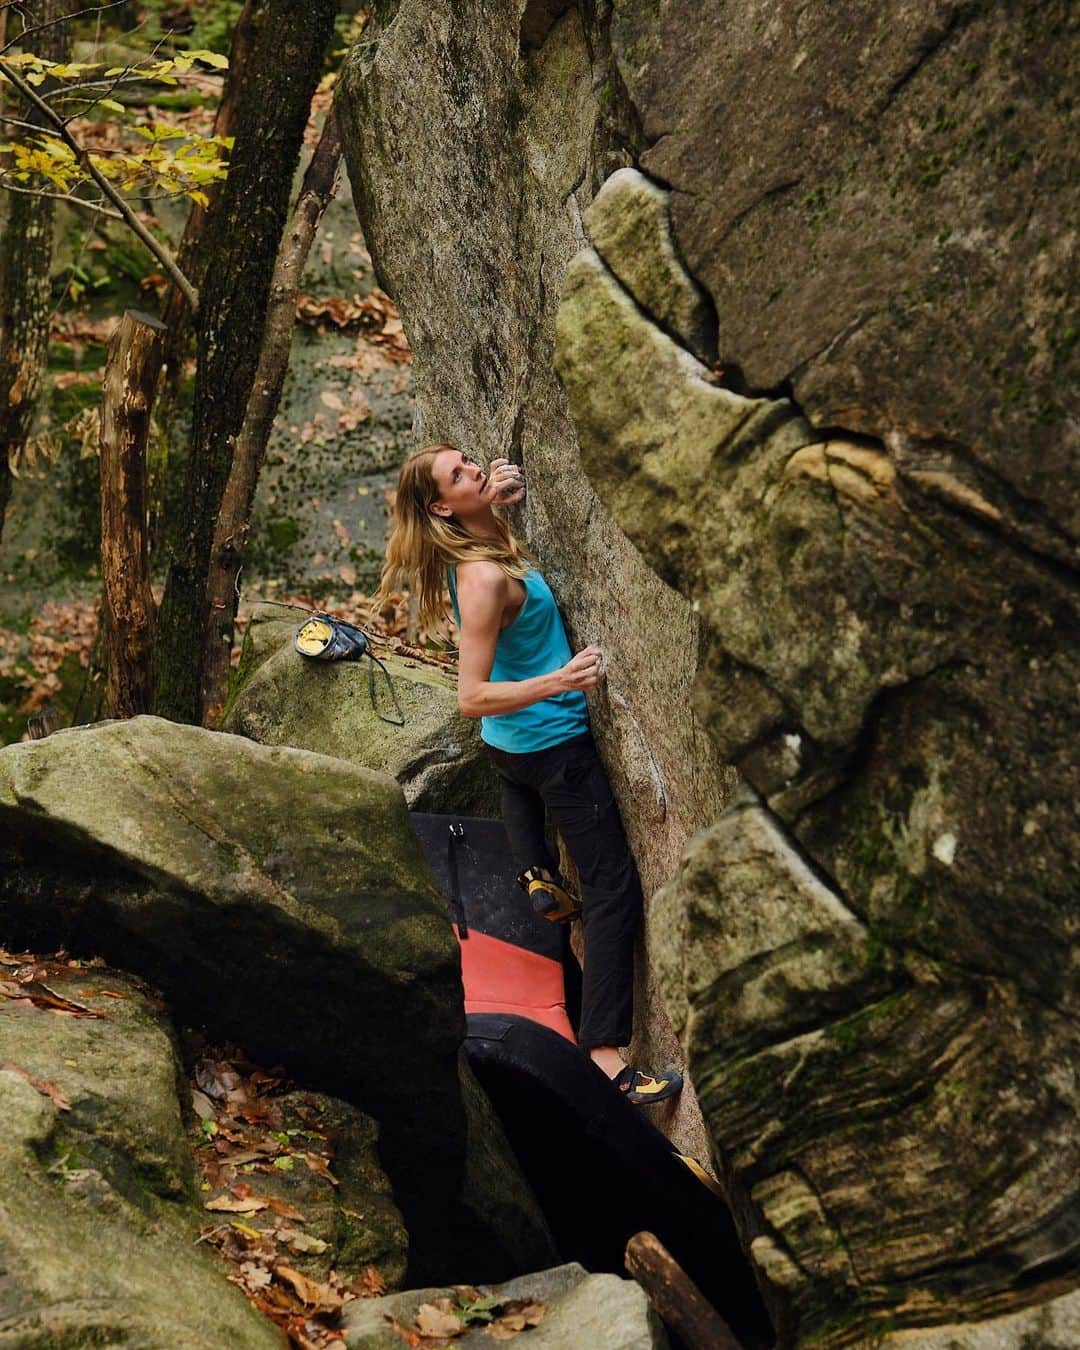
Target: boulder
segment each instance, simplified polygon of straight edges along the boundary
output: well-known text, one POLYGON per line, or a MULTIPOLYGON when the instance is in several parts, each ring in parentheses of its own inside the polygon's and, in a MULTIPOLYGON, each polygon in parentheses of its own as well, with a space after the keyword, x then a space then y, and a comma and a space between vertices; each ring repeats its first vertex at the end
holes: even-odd
MULTIPOLYGON (((605 651, 608 681, 589 697, 590 718, 649 895, 671 876, 688 836, 714 819, 734 784, 728 768, 702 751, 704 732, 689 703, 702 653, 700 620, 687 601, 658 578, 615 524, 582 471, 574 429, 551 361, 555 318, 564 269, 584 240, 583 216, 600 185, 615 171, 629 166, 641 140, 638 116, 629 104, 611 51, 612 7, 519 0, 512 6, 463 5, 454 0, 390 0, 370 16, 363 40, 344 61, 336 102, 353 195, 380 283, 397 300, 414 360, 415 442, 446 440, 486 458, 505 455, 525 466, 530 486, 525 503, 509 517, 513 530, 531 544, 561 607, 574 650, 595 642, 605 651)), ((681 1056, 645 962, 640 961, 634 1054, 642 1063, 670 1064, 681 1056)), ((683 1150, 708 1161, 709 1147, 691 1086, 662 1116, 683 1150)), ((640 231, 658 238, 659 205, 640 220, 640 231)))
POLYGON ((191 1149, 185 1135, 178 1098, 180 1070, 169 1025, 152 997, 135 981, 116 972, 80 971, 49 979, 51 989, 96 1014, 92 1017, 59 1017, 33 1006, 0 1001, 0 1168, 5 1179, 0 1195, 0 1347, 136 1344, 146 1350, 201 1350, 210 1344, 281 1350, 285 1339, 228 1281, 222 1260, 194 1240, 207 1218, 197 1197, 191 1149))
POLYGON ((258 1062, 284 1064, 296 1080, 341 1096, 379 1119, 381 1154, 410 1233, 410 1269, 460 1273, 479 1267, 508 1275, 551 1250, 545 1227, 520 1176, 515 1224, 496 1231, 506 1196, 489 1207, 478 1168, 465 1195, 461 1191, 469 1151, 483 1146, 514 1171, 500 1128, 478 1088, 462 1091, 459 1053, 464 1023, 457 945, 398 786, 385 775, 307 751, 259 746, 249 740, 145 717, 65 732, 0 751, 0 933, 9 941, 93 951, 154 981, 183 1019, 242 1045, 258 1062))
POLYGON ((410 809, 490 816, 498 813, 497 778, 482 752, 478 720, 463 718, 458 711, 454 673, 444 668, 383 651, 377 653, 387 667, 406 725, 392 725, 377 715, 398 716, 382 673, 375 668, 375 708, 370 693, 368 661, 323 663, 298 655, 291 644, 301 614, 261 605, 252 612, 222 729, 268 745, 289 745, 342 759, 392 776, 401 785, 410 809))
POLYGON ((692 3, 581 5, 522 0, 510 9, 388 0, 347 62, 337 96, 354 195, 382 282, 397 298, 414 353, 419 433, 525 462, 530 496, 511 522, 534 544, 578 642, 604 646, 610 677, 589 706, 649 892, 648 951, 635 1052, 667 1058, 677 1026, 710 1126, 700 1134, 692 1088, 666 1127, 692 1153, 710 1138, 744 1235, 768 1277, 781 1334, 841 1346, 906 1327, 976 1322, 1048 1300, 1076 1280, 1070 1061, 1077 983, 1067 944, 1076 924, 1069 633, 1075 626, 1075 496, 1065 474, 1075 447, 1075 344, 1067 297, 1076 206, 1067 76, 1072 47, 1066 5, 889 2, 869 7, 692 3), (712 840, 684 879, 677 861, 697 830, 712 840), (694 328, 715 307, 718 363, 694 328), (722 818, 740 773, 750 794, 722 818))
MULTIPOLYGON (((473 1291, 482 1299, 497 1299, 497 1306, 514 1299, 543 1304, 542 1320, 528 1329, 528 1345, 534 1350, 565 1350, 579 1346, 597 1350, 667 1350, 669 1340, 644 1291, 636 1283, 608 1274, 589 1274, 582 1266, 572 1263, 513 1279, 503 1284, 464 1292, 459 1288, 431 1288, 406 1291, 374 1300, 361 1300, 347 1306, 343 1316, 348 1350, 397 1350, 404 1338, 393 1324, 412 1327, 423 1304, 435 1307, 438 1300, 449 1300, 452 1306, 467 1308, 473 1291)), ((492 1339, 483 1323, 478 1321, 462 1334, 455 1334, 452 1344, 464 1347, 489 1347, 492 1339)))
MULTIPOLYGON (((295 1088, 283 1094, 260 1096, 253 1104, 263 1141, 285 1144, 282 1152, 273 1156, 273 1164, 249 1174, 247 1163, 230 1164, 234 1156, 252 1158, 242 1142, 230 1141, 227 1130, 236 1128, 235 1116, 218 1117, 219 1130, 209 1142, 200 1134, 198 1143, 208 1149, 214 1164, 209 1174, 217 1179, 212 1190, 203 1195, 204 1203, 233 1198, 232 1185, 247 1183, 260 1200, 279 1199, 303 1215, 302 1236, 316 1241, 298 1244, 281 1234, 292 1226, 269 1207, 242 1215, 241 1220, 248 1229, 268 1230, 275 1235, 278 1255, 308 1278, 325 1283, 332 1270, 342 1281, 364 1280, 371 1266, 389 1289, 403 1285, 409 1250, 408 1235, 380 1159, 378 1122, 341 1099, 295 1088), (308 1165, 320 1152, 331 1157, 329 1172, 308 1165), (214 1148, 223 1135, 228 1143, 220 1155, 214 1148)), ((203 1218, 228 1222, 212 1211, 203 1218)))
POLYGON ((696 605, 711 636, 695 699, 718 751, 747 781, 727 812, 690 844, 678 872, 649 910, 649 949, 732 1194, 738 1196, 762 1271, 787 1293, 782 1328, 838 1345, 892 1323, 969 1318, 1047 1297, 1074 1247, 1077 1141, 1065 1123, 1077 1109, 1077 1081, 1059 1070, 1076 1056, 1069 810, 1076 793, 1075 767, 1057 748, 1071 743, 1065 629, 1075 622, 1075 589, 1023 544, 1012 517, 934 457, 901 457, 836 431, 823 440, 790 400, 746 397, 724 386, 641 307, 596 251, 584 249, 566 270, 555 360, 570 401, 585 466, 616 520, 663 577, 696 605), (1002 780, 1010 785, 1007 815, 997 812, 1002 780))

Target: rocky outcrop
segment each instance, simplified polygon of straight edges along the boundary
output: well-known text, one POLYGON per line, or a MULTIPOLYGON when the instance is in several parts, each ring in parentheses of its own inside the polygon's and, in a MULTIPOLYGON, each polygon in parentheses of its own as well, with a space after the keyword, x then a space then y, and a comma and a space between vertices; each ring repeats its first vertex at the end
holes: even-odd
POLYGON ((50 988, 97 1016, 59 1018, 33 1006, 0 1005, 0 1160, 4 1181, 0 1196, 0 1268, 3 1272, 0 1346, 123 1344, 193 1350, 216 1344, 280 1350, 282 1336, 226 1281, 219 1259, 195 1241, 206 1217, 197 1198, 191 1149, 185 1136, 178 1097, 179 1066, 167 1020, 137 983, 117 974, 84 970, 51 980, 50 988))
POLYGON ((380 1151, 410 1232, 410 1269, 469 1275, 463 1262, 506 1275, 541 1264, 551 1249, 546 1229, 485 1099, 458 1058, 464 1023, 457 945, 397 784, 384 775, 302 750, 262 747, 242 738, 140 717, 56 735, 0 751, 0 930, 7 941, 95 952, 152 980, 185 1019, 244 1046, 259 1062, 283 1064, 300 1082, 338 1094, 380 1120, 380 1151))
MULTIPOLYGON (((1058 749, 1071 743, 1065 632, 1075 621, 1076 592, 1059 568, 1023 544, 1021 524, 930 450, 905 455, 839 431, 822 437, 790 401, 737 394, 690 354, 685 336, 643 310, 620 270, 589 248, 573 260, 565 276, 556 357, 590 477, 618 522, 663 577, 696 605, 712 637, 696 700, 718 750, 748 780, 742 798, 696 841, 650 911, 650 949, 733 1194, 743 1196, 752 1250, 771 1282, 786 1289, 798 1334, 838 1345, 859 1342, 871 1327, 980 1316, 1050 1295, 1076 1260, 1077 1081, 1060 1066, 1076 1062, 1076 978, 1069 959, 1075 769, 1058 749)), ((638 195, 651 202, 656 187, 639 179, 638 195)))
MULTIPOLYGON (((1066 305, 1075 194, 1068 125, 1069 22, 1064 5, 956 3, 846 7, 520 3, 496 15, 455 4, 389 0, 348 65, 339 99, 354 190, 379 273, 398 299, 415 354, 420 432, 524 459, 532 486, 521 522, 566 606, 575 638, 605 645, 612 676, 593 713, 649 889, 672 880, 650 908, 648 950, 686 1053, 743 1230, 772 1286, 782 1334, 839 1346, 909 1326, 991 1318, 1076 1283, 1074 1017, 1070 882, 1076 788, 1066 633, 1075 622, 1075 496, 1064 476, 1076 435, 1065 400, 1075 341, 1066 305), (724 816, 734 768, 747 792, 724 816), (557 308, 559 389, 551 379, 557 308)), ((652 1047, 665 1044, 662 1018, 649 1008, 652 1047)))
POLYGON ((616 2, 611 36, 619 73, 641 118, 645 145, 638 167, 671 188, 671 211, 677 250, 718 307, 720 363, 738 367, 751 389, 787 387, 814 423, 887 439, 893 457, 941 458, 935 468, 955 474, 996 506, 1032 548, 1075 562, 1076 500, 1067 487, 1076 450, 1075 331, 1070 298, 1077 208, 1076 144, 1069 130, 1069 91, 1075 77, 1075 28, 1064 0, 1003 6, 987 0, 889 0, 864 11, 842 5, 810 10, 792 0, 763 9, 751 0, 717 5, 675 0, 660 6, 616 2))
MULTIPOLYGON (((687 602, 655 576, 613 522, 581 469, 575 435, 551 361, 555 319, 564 268, 584 240, 583 214, 604 179, 631 162, 641 136, 611 53, 611 8, 531 0, 495 8, 440 0, 394 0, 380 7, 342 69, 337 105, 354 198, 381 284, 397 300, 413 356, 417 442, 445 439, 487 457, 504 454, 525 465, 531 490, 511 525, 533 545, 566 617, 575 649, 595 642, 606 652, 607 682, 590 700, 590 714, 649 894, 671 875, 688 836, 715 817, 732 785, 732 775, 706 751, 702 728, 688 705, 700 657, 700 622, 687 602)), ((642 1061, 664 1066, 680 1054, 643 961, 635 1051, 642 1061)), ((707 1159, 708 1146, 691 1088, 665 1123, 686 1150, 707 1159)))
POLYGON ((323 663, 297 655, 291 641, 302 615, 262 605, 252 613, 222 729, 268 745, 288 745, 328 755, 391 775, 401 785, 410 809, 488 816, 498 813, 498 791, 495 773, 481 753, 478 721, 463 718, 457 709, 456 683, 448 670, 380 650, 378 654, 389 674, 406 724, 397 726, 379 717, 398 717, 383 673, 374 671, 375 703, 373 707, 367 661, 323 663))
MULTIPOLYGON (((477 1303, 490 1307, 494 1316, 506 1305, 531 1304, 539 1315, 537 1322, 528 1326, 528 1344, 535 1350, 564 1350, 572 1346, 603 1347, 607 1350, 665 1350, 670 1342, 644 1291, 635 1283, 610 1274, 589 1274, 580 1264, 572 1263, 517 1278, 502 1285, 467 1291, 455 1287, 411 1290, 377 1299, 358 1301, 348 1306, 343 1318, 348 1350, 397 1350, 408 1331, 416 1327, 417 1314, 425 1305, 436 1310, 441 1299, 464 1312, 477 1303)), ((492 1338, 481 1318, 463 1332, 453 1332, 453 1344, 463 1347, 490 1347, 492 1338)))

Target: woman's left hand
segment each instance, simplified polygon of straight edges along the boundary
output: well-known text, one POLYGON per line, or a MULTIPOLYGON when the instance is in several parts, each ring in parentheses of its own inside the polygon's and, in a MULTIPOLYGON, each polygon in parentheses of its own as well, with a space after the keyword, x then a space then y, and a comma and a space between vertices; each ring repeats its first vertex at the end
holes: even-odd
POLYGON ((491 461, 489 472, 489 488, 493 504, 504 507, 516 504, 524 498, 526 490, 524 469, 505 458, 496 458, 491 461))

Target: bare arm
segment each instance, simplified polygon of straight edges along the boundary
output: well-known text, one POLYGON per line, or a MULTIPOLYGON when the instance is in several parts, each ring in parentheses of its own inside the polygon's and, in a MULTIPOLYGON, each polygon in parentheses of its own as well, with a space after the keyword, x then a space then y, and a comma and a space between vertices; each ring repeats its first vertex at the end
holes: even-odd
POLYGON ((490 676, 503 614, 509 595, 509 580, 498 564, 478 561, 459 565, 457 576, 458 603, 460 615, 458 703, 463 716, 478 717, 510 713, 560 693, 593 688, 601 678, 600 655, 596 647, 586 648, 563 667, 553 672, 519 681, 490 681, 490 676))

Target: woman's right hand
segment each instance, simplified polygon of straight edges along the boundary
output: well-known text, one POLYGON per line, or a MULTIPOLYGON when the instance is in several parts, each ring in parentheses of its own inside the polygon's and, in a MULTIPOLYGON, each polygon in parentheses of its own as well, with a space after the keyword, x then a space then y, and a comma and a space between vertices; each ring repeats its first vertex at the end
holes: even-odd
POLYGON ((595 646, 590 646, 577 653, 559 672, 565 686, 565 691, 582 691, 595 688, 605 674, 601 650, 595 646))

